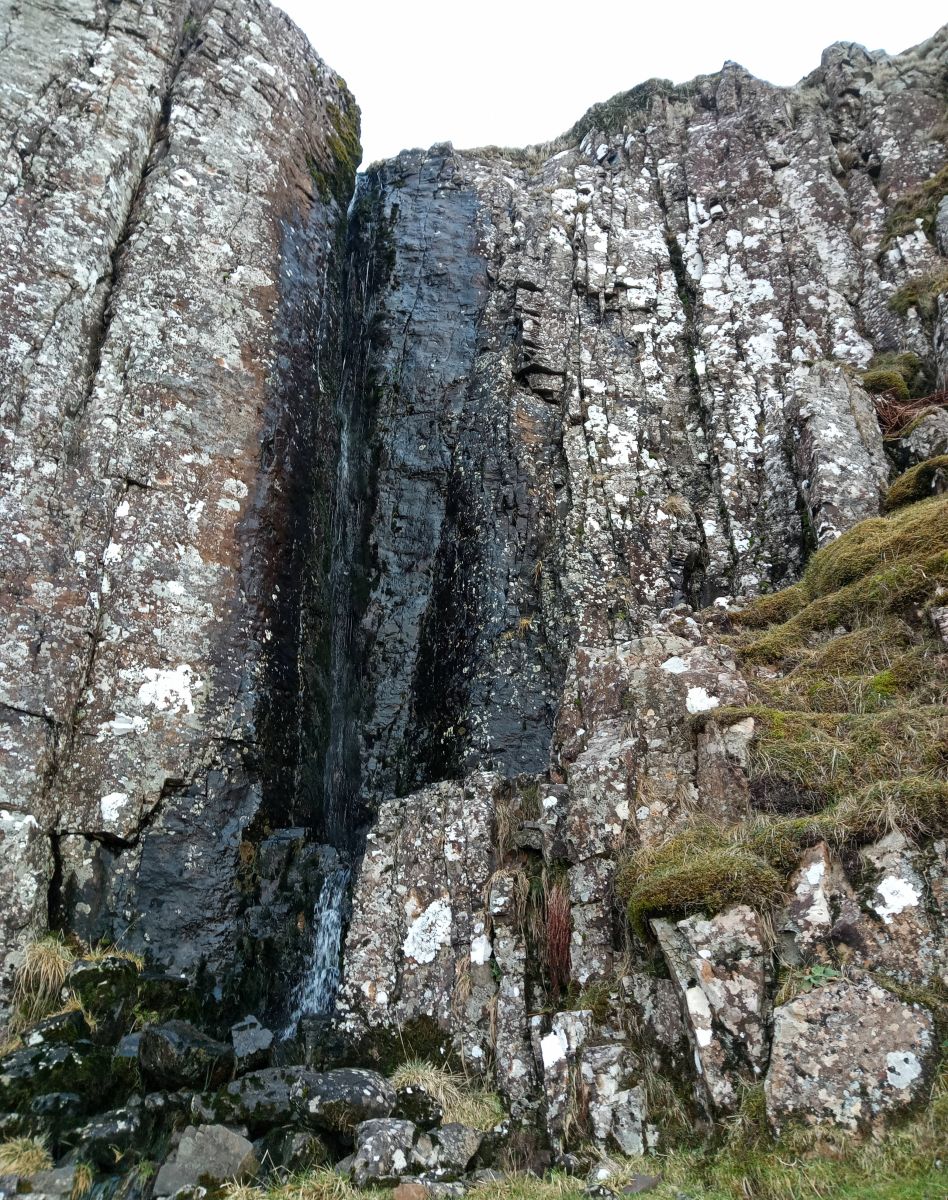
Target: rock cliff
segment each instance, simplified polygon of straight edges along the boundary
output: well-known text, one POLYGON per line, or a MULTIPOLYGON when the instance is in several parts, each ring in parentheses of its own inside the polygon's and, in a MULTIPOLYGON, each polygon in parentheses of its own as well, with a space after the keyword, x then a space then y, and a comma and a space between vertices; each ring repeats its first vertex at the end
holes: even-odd
POLYGON ((328 493, 336 436, 325 394, 339 368, 340 248, 358 153, 357 110, 343 83, 316 57, 296 27, 270 5, 83 0, 78 4, 4 5, 0 102, 4 152, 0 205, 0 395, 3 409, 2 490, 4 536, 2 641, 4 955, 51 922, 93 937, 123 933, 168 963, 224 970, 235 956, 241 845, 254 827, 310 822, 300 764, 318 751, 326 732, 308 720, 325 681, 328 493))
POLYGON ((770 1128, 826 1122, 861 1131, 919 1103, 934 1074, 948 978, 944 664, 948 621, 948 417, 948 28, 896 58, 840 43, 796 88, 772 87, 733 64, 684 86, 655 79, 594 108, 556 143, 524 150, 409 151, 356 177, 359 115, 351 95, 286 18, 263 1, 83 0, 6 6, 0 15, 0 116, 6 149, 0 193, 0 340, 4 554, 0 667, 3 985, 8 986, 29 942, 49 927, 135 949, 196 981, 222 1004, 286 1018, 322 879, 353 879, 334 1031, 322 1040, 365 1066, 390 1066, 397 1053, 449 1057, 499 1089, 512 1116, 535 1121, 555 1153, 582 1137, 630 1155, 654 1146, 672 1109, 691 1124, 731 1117, 760 1084, 770 1128))

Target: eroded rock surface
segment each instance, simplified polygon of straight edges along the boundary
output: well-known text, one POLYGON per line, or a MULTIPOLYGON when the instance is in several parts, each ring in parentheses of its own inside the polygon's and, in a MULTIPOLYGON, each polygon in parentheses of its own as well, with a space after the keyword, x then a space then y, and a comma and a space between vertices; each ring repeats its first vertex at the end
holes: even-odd
POLYGON ((4 973, 26 936, 49 921, 65 921, 87 937, 122 934, 169 962, 227 967, 240 904, 238 848, 251 821, 266 808, 272 823, 288 824, 292 800, 285 790, 307 741, 322 736, 297 721, 300 691, 322 686, 305 661, 319 641, 325 599, 311 593, 309 561, 322 552, 334 440, 323 391, 336 362, 328 335, 338 322, 338 237, 357 155, 357 111, 344 86, 283 14, 262 0, 235 4, 79 0, 76 5, 8 4, 0 12, 0 121, 5 149, 0 180, 0 373, 4 554, 0 636, 4 849, 4 973), (301 626, 314 647, 299 652, 301 626))

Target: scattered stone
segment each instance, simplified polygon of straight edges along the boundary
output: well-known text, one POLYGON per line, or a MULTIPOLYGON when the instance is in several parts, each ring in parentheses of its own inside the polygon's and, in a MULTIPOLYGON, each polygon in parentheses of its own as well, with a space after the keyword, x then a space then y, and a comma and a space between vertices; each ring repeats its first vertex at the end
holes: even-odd
POLYGON ((440 1124, 443 1116, 442 1108, 437 1102, 425 1089, 415 1086, 406 1086, 396 1090, 396 1102, 393 1115, 414 1122, 420 1129, 431 1129, 440 1124))
POLYGON ((234 1052, 231 1047, 211 1038, 187 1022, 173 1020, 158 1026, 150 1026, 143 1030, 139 1045, 139 1066, 146 1080, 159 1086, 181 1086, 198 1088, 219 1086, 229 1078, 234 1068, 234 1052))
POLYGON ((75 1164, 36 1172, 30 1177, 30 1191, 33 1196, 49 1196, 54 1197, 71 1196, 75 1185, 75 1164))
POLYGON ((102 1079, 109 1079, 106 1056, 89 1041, 80 1040, 70 1043, 42 1043, 37 1046, 27 1046, 7 1056, 0 1064, 0 1109, 13 1111, 27 1108, 33 1096, 54 1092, 76 1092, 82 1095, 93 1095, 97 1087, 102 1088, 102 1079))
POLYGON ((657 1175, 651 1175, 639 1174, 632 1177, 620 1190, 620 1195, 627 1195, 638 1194, 651 1191, 658 1187, 662 1181, 662 1177, 657 1175))
POLYGON ((271 1050, 274 1038, 273 1032, 264 1027, 255 1016, 252 1015, 231 1027, 230 1034, 235 1056, 237 1071, 241 1074, 248 1071, 266 1067, 269 1063, 271 1050))
POLYGON ((841 980, 804 993, 775 1011, 771 1061, 765 1083, 767 1115, 776 1132, 791 1120, 814 1125, 827 1121, 853 1130, 873 1128, 880 1119, 907 1107, 924 1094, 933 1057, 934 1025, 930 1012, 919 1005, 906 1005, 890 992, 868 980, 853 982, 841 980))
POLYGON ((101 1114, 80 1129, 76 1135, 77 1144, 81 1145, 83 1157, 102 1169, 114 1169, 117 1158, 140 1142, 144 1129, 144 1124, 140 1113, 133 1109, 125 1108, 101 1114))
POLYGON ((228 1181, 242 1182, 253 1176, 259 1167, 252 1144, 240 1134, 222 1125, 200 1125, 186 1128, 174 1153, 161 1167, 156 1177, 153 1192, 155 1196, 173 1196, 183 1188, 199 1186, 217 1186, 228 1181))
POLYGON ((484 1136, 482 1132, 459 1123, 449 1123, 434 1132, 433 1137, 438 1153, 438 1165, 440 1169, 460 1173, 466 1172, 480 1149, 484 1136))
POLYGON ((412 1122, 393 1118, 382 1118, 362 1122, 355 1129, 355 1152, 352 1160, 351 1175, 356 1186, 362 1188, 370 1184, 383 1184, 393 1182, 411 1170, 412 1150, 417 1130, 412 1122))

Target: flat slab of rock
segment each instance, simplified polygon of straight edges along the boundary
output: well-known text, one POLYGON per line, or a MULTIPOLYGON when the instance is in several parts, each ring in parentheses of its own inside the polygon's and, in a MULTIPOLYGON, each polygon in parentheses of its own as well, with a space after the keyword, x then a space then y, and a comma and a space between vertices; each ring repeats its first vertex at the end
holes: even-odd
POLYGON ((905 1004, 890 992, 867 980, 856 983, 844 980, 808 992, 775 1010, 771 1064, 764 1084, 769 1122, 778 1131, 790 1119, 810 1124, 831 1123, 852 1129, 872 1127, 882 1118, 913 1103, 923 1094, 934 1051, 934 1024, 931 1014, 922 1006, 905 1004))
POLYGON ((182 1188, 203 1185, 217 1185, 233 1179, 240 1183, 255 1174, 259 1166, 251 1143, 240 1134, 222 1125, 202 1125, 196 1127, 190 1126, 185 1130, 174 1156, 162 1165, 155 1180, 153 1192, 155 1196, 170 1196, 182 1188))

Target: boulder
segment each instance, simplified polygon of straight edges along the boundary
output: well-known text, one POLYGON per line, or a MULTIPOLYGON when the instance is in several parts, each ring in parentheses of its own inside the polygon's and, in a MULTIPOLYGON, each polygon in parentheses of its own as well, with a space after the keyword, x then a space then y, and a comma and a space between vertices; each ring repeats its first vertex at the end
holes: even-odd
POLYGON ((395 1091, 384 1077, 373 1071, 350 1068, 344 1068, 327 1072, 301 1074, 292 1086, 291 1093, 296 1111, 304 1122, 314 1128, 348 1136, 353 1134, 357 1126, 369 1120, 389 1117, 395 1105, 395 1091))
POLYGON ((102 1169, 114 1169, 118 1157, 142 1142, 146 1127, 140 1112, 132 1108, 123 1108, 99 1115, 80 1129, 74 1136, 81 1158, 102 1169))
POLYGON ((167 1159, 157 1174, 153 1190, 153 1196, 172 1196, 183 1188, 202 1186, 215 1187, 229 1181, 243 1182, 254 1175, 259 1167, 251 1142, 239 1133, 222 1125, 187 1126, 174 1154, 167 1159))
POLYGON ((52 1197, 67 1197, 72 1195, 75 1184, 75 1165, 69 1165, 57 1168, 35 1172, 30 1178, 30 1192, 33 1197, 47 1196, 52 1197))
POLYGON ((113 1081, 108 1069, 108 1058, 96 1047, 86 1040, 78 1040, 71 1043, 42 1043, 36 1046, 26 1046, 9 1055, 0 1062, 0 1111, 26 1109, 34 1096, 54 1092, 74 1092, 85 1095, 111 1091, 113 1081))
POLYGON ((253 1070, 267 1067, 270 1061, 271 1050, 274 1039, 272 1031, 263 1026, 255 1016, 251 1015, 231 1027, 230 1036, 235 1056, 237 1073, 241 1074, 253 1070))
POLYGON ((482 1132, 459 1123, 449 1123, 437 1130, 433 1136, 437 1151, 438 1168, 440 1172, 462 1173, 466 1172, 480 1149, 484 1136, 482 1132))
POLYGON ((393 1182, 412 1170, 412 1151, 417 1131, 413 1122, 391 1118, 382 1118, 362 1122, 355 1128, 355 1152, 352 1159, 351 1174, 354 1183, 361 1188, 371 1184, 384 1184, 393 1182))
POLYGON ((97 1015, 113 1012, 121 1006, 133 1003, 137 999, 139 968, 135 962, 122 956, 113 955, 95 959, 78 959, 71 966, 67 976, 66 985, 79 997, 84 1009, 97 1015))
POLYGON ((261 1162, 267 1162, 292 1174, 310 1170, 329 1161, 330 1153, 324 1141, 315 1133, 284 1128, 272 1130, 254 1146, 261 1162))
POLYGON ((27 1046, 37 1046, 43 1044, 70 1043, 82 1039, 88 1039, 90 1035, 89 1026, 82 1011, 78 1009, 72 1009, 46 1018, 31 1027, 23 1034, 23 1043, 27 1046))
POLYGON ((248 1073, 228 1084, 217 1107, 226 1120, 247 1126, 251 1133, 261 1133, 273 1127, 290 1123, 295 1114, 295 1102, 291 1093, 296 1085, 301 1094, 319 1087, 320 1073, 301 1066, 266 1068, 248 1073))
POLYGON ((139 1066, 144 1077, 149 1082, 159 1086, 212 1087, 221 1085, 232 1075, 235 1060, 233 1048, 211 1038, 187 1022, 172 1020, 161 1025, 148 1027, 143 1031, 139 1045, 139 1066))
POLYGON ((770 1123, 777 1132, 791 1120, 808 1124, 833 1123, 853 1130, 873 1128, 883 1118, 909 1106, 924 1094, 934 1055, 934 1024, 931 1014, 923 1006, 906 1004, 867 978, 858 982, 843 980, 814 989, 776 1009, 770 1066, 765 1081, 766 1110, 770 1123))
POLYGON ((443 1116, 442 1108, 434 1098, 421 1087, 409 1085, 396 1090, 396 1102, 393 1115, 414 1122, 420 1129, 431 1129, 440 1124, 443 1116))

